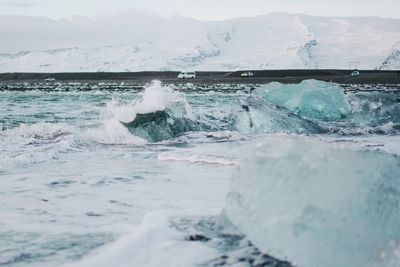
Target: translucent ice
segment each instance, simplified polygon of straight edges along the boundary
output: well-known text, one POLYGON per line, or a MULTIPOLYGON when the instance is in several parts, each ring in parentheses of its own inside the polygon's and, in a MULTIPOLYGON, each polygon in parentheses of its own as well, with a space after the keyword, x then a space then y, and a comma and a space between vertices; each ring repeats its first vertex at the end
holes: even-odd
POLYGON ((396 156, 377 151, 357 151, 320 141, 296 137, 281 136, 268 138, 251 147, 247 159, 242 162, 240 172, 234 177, 224 212, 233 224, 242 232, 262 251, 280 259, 289 261, 298 267, 356 267, 399 266, 400 218, 400 159, 396 156))
POLYGON ((286 108, 295 113, 306 117, 324 120, 336 120, 347 116, 351 110, 350 106, 346 99, 343 89, 336 84, 314 80, 306 80, 298 84, 283 84, 274 82, 259 88, 254 93, 260 95, 266 100, 275 104, 286 108))

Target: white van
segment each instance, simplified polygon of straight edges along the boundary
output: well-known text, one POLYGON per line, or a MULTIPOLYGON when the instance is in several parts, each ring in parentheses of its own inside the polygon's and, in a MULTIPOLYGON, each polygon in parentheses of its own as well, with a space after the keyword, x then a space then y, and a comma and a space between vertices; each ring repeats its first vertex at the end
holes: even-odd
POLYGON ((254 73, 249 71, 247 72, 245 72, 241 73, 241 77, 253 77, 254 75, 254 73))
POLYGON ((189 72, 187 71, 183 71, 178 75, 178 79, 192 79, 196 78, 196 73, 193 71, 189 72))

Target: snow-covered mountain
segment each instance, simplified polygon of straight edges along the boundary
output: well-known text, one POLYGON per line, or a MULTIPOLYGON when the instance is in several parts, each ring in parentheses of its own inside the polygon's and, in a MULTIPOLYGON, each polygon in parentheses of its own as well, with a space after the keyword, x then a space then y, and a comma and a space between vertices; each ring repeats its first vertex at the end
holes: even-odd
POLYGON ((352 68, 356 67, 364 69, 400 69, 400 20, 371 17, 344 18, 328 17, 318 17, 279 13, 273 13, 265 16, 214 22, 204 22, 181 17, 163 18, 152 15, 147 15, 140 18, 132 18, 126 14, 123 19, 94 20, 83 18, 59 21, 35 17, 0 16, 0 35, 6 44, 0 46, 0 72, 59 72, 82 71, 129 71, 194 69, 199 70, 275 69, 298 68, 352 68), (15 30, 11 30, 14 25, 18 25, 15 30), (16 49, 25 51, 19 53, 16 49))

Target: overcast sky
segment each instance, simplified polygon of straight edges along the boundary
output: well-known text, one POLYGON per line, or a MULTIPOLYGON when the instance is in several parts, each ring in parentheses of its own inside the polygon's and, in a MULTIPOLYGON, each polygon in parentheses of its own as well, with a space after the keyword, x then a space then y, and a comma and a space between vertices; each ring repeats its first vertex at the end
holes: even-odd
POLYGON ((21 15, 44 16, 51 18, 66 18, 76 15, 82 15, 91 17, 103 14, 108 14, 132 9, 152 12, 167 16, 176 15, 180 15, 205 20, 219 20, 247 16, 255 16, 275 12, 301 13, 320 16, 375 16, 396 18, 400 18, 400 0, 0 0, 0 14, 16 14, 21 15))

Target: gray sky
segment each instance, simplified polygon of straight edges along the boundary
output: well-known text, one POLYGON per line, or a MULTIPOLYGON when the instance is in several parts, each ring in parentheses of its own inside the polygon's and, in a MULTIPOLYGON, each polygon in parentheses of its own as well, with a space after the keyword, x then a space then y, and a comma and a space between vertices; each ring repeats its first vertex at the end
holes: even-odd
POLYGON ((167 16, 176 15, 180 15, 205 20, 220 20, 238 17, 249 16, 255 16, 275 12, 301 13, 320 16, 375 16, 396 18, 400 18, 400 0, 0 0, 0 14, 12 14, 38 16, 43 16, 53 18, 67 18, 76 15, 82 15, 91 17, 103 14, 108 14, 133 9, 146 11, 156 13, 167 16))

